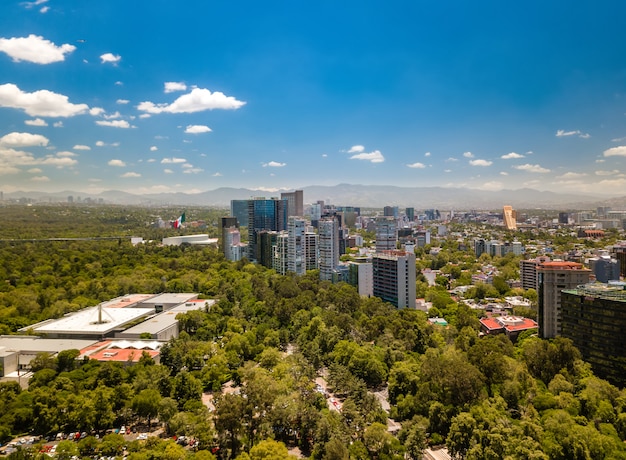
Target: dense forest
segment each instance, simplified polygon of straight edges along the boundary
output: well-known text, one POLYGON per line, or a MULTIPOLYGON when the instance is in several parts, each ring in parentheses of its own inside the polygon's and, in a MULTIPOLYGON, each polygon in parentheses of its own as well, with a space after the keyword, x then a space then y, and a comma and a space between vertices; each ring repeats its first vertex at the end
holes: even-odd
MULTIPOLYGON (((127 238, 109 241, 0 242, 0 326, 6 335, 42 319, 54 317, 127 293, 195 292, 218 301, 209 311, 181 314, 181 334, 162 348, 160 365, 145 356, 137 366, 76 360, 77 350, 69 350, 54 357, 41 353, 35 360, 28 390, 13 382, 0 382, 0 437, 4 440, 29 433, 43 436, 76 431, 93 433, 78 442, 61 441, 55 453, 59 458, 117 456, 125 452, 130 460, 199 458, 286 459, 294 449, 313 459, 420 459, 425 447, 445 444, 456 459, 626 459, 626 392, 596 377, 568 339, 545 341, 525 333, 514 345, 504 336, 480 337, 477 313, 449 296, 444 282, 426 291, 450 325, 444 328, 429 323, 424 311, 398 310, 376 298, 361 298, 352 286, 319 281, 318 272, 284 276, 246 261, 228 263, 216 249, 190 246, 162 247, 157 242, 174 231, 151 228, 154 211, 101 207, 14 207, 1 209, 17 221, 2 237, 6 239, 81 236, 149 235, 153 242, 132 246, 127 238), (164 426, 164 437, 130 442, 106 430, 123 425, 164 426), (322 375, 330 391, 341 403, 341 410, 333 410, 315 382, 322 375), (172 441, 172 435, 196 439, 193 449, 172 441), (385 411, 377 394, 386 394, 391 408, 385 411), (388 431, 389 418, 401 424, 399 431, 388 431), (212 395, 213 408, 203 403, 203 395, 212 395)), ((39 457, 40 443, 11 453, 12 459, 39 457)), ((209 223, 217 219, 219 211, 194 211, 209 223)), ((470 261, 471 253, 454 255, 470 261)))

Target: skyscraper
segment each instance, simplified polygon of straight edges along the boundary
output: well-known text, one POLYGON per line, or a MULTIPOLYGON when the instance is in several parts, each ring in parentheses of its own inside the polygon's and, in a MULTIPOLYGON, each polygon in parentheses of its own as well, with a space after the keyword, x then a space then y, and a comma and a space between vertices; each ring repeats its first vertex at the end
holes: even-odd
MULTIPOLYGON (((260 257, 260 250, 258 242, 257 234, 262 231, 271 231, 278 232, 286 229, 287 225, 286 206, 286 200, 280 200, 276 198, 269 199, 261 198, 255 198, 247 201, 248 207, 248 257, 250 261, 259 261, 260 257)), ((271 249, 270 251, 270 261, 271 259, 271 249)))
POLYGON ((248 225, 248 200, 231 200, 230 211, 230 215, 236 218, 240 226, 247 227, 248 225))
POLYGON ((238 228, 238 223, 236 217, 223 217, 220 219, 221 239, 219 243, 220 249, 224 255, 228 258, 228 251, 230 250, 227 245, 227 234, 230 228, 233 227, 238 228))
POLYGON ((306 262, 305 247, 306 241, 305 237, 306 229, 306 221, 301 217, 291 216, 288 221, 288 248, 287 252, 288 256, 287 263, 287 270, 300 275, 306 273, 306 262))
POLYGON ((304 216, 303 197, 303 190, 296 190, 293 192, 285 192, 281 193, 281 199, 287 200, 287 216, 304 216))
POLYGON ((414 253, 397 250, 385 251, 375 253, 372 258, 373 278, 373 294, 383 300, 391 303, 399 308, 415 308, 416 304, 416 268, 415 263, 416 259, 414 253))
POLYGON ((319 231, 319 257, 320 279, 325 280, 332 280, 332 276, 338 265, 339 261, 339 226, 336 217, 328 217, 320 220, 318 225, 319 231))
POLYGON ((560 261, 549 261, 538 264, 537 268, 538 284, 538 314, 539 336, 543 338, 553 338, 561 335, 561 291, 565 289, 571 289, 589 282, 591 270, 584 268, 580 263, 560 261))
POLYGON ((395 219, 392 217, 376 217, 376 252, 387 250, 395 250, 397 241, 397 228, 395 219))
POLYGON ((409 222, 413 222, 415 219, 415 209, 412 207, 407 207, 405 210, 405 214, 409 222))
POLYGON ((319 268, 319 234, 312 232, 305 232, 305 258, 306 270, 314 270, 319 268))

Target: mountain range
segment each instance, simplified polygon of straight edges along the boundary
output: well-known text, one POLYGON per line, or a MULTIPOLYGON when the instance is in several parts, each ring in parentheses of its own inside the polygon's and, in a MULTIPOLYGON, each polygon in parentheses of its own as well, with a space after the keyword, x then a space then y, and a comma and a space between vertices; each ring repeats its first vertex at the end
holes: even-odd
MULTIPOLYGON (((527 188, 514 190, 488 191, 464 188, 424 187, 405 187, 373 185, 340 184, 333 186, 308 186, 302 188, 305 203, 312 203, 321 200, 331 204, 372 208, 379 208, 386 206, 413 207, 417 209, 426 209, 433 208, 441 210, 497 209, 506 204, 515 208, 572 209, 592 209, 598 206, 609 206, 619 208, 626 206, 626 197, 612 197, 584 194, 558 193, 527 188)), ((33 202, 67 202, 70 195, 75 202, 88 198, 112 204, 152 206, 193 206, 230 207, 230 200, 264 196, 266 198, 280 195, 281 190, 272 192, 241 188, 222 187, 217 189, 193 194, 182 193, 134 194, 122 191, 114 190, 93 194, 72 191, 52 192, 40 192, 36 191, 4 193, 4 200, 28 199, 33 202)))

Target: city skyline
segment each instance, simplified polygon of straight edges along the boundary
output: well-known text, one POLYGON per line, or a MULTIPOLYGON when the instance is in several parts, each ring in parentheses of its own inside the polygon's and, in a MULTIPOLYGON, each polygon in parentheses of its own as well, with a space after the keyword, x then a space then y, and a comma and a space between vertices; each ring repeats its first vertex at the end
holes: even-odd
POLYGON ((243 187, 269 191, 344 183, 382 185, 464 187, 488 190, 528 188, 574 193, 626 194, 626 65, 620 59, 626 49, 626 32, 620 24, 626 5, 613 0, 590 6, 581 2, 530 2, 514 5, 489 0, 480 4, 403 2, 382 5, 354 1, 308 5, 280 1, 269 6, 248 1, 235 4, 188 1, 183 8, 164 1, 108 2, 101 4, 63 0, 7 1, 0 6, 0 124, 0 179, 4 193, 20 190, 100 192, 115 189, 133 193, 200 192, 225 187, 243 187))

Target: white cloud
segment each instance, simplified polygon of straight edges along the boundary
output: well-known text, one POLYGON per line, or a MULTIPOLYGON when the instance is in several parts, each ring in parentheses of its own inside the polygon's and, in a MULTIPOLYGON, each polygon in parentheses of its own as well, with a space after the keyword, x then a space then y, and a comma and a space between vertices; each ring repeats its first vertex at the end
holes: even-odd
POLYGON ((219 172, 217 172, 213 174, 212 177, 222 177, 222 174, 219 172))
POLYGON ((566 137, 573 136, 577 135, 580 138, 587 139, 591 137, 589 133, 583 133, 579 130, 566 131, 564 130, 557 130, 556 135, 556 137, 566 137))
POLYGON ((159 148, 155 146, 151 146, 149 150, 152 151, 157 151, 158 149, 159 148))
POLYGON ((113 159, 108 162, 109 167, 110 166, 119 167, 125 167, 126 165, 127 164, 123 161, 119 159, 113 159))
POLYGON ((179 158, 173 157, 171 158, 164 158, 161 160, 161 164, 173 164, 186 163, 187 160, 182 158, 179 158))
POLYGON ((423 169, 426 167, 425 164, 418 162, 414 163, 405 165, 410 168, 419 169, 423 169))
POLYGON ((106 111, 102 108, 98 107, 94 107, 89 109, 89 114, 93 116, 98 116, 104 113, 106 111))
POLYGON ((495 191, 497 191, 503 189, 503 183, 498 181, 488 181, 490 182, 486 182, 480 186, 478 188, 482 190, 495 191))
POLYGON ((600 181, 597 185, 603 187, 611 188, 616 187, 621 187, 625 185, 626 185, 626 178, 619 178, 617 179, 605 179, 600 181))
POLYGON ((50 9, 50 7, 49 6, 45 6, 43 7, 38 11, 43 14, 47 13, 50 9))
POLYGON ((186 133, 195 134, 211 132, 212 130, 208 126, 202 125, 188 125, 185 130, 184 132, 186 133))
POLYGON ((564 137, 576 135, 581 133, 580 132, 579 130, 569 131, 561 130, 557 130, 556 135, 556 137, 564 137))
POLYGON ((164 173, 169 174, 173 174, 174 172, 173 170, 169 169, 164 169, 164 173))
POLYGON ((56 166, 57 168, 61 168, 67 166, 72 166, 78 163, 78 161, 72 158, 67 157, 47 156, 38 162, 39 164, 56 166))
POLYGON ((474 158, 474 157, 473 153, 468 151, 469 152, 464 152, 463 155, 465 158, 474 158))
POLYGON ((520 170, 529 172, 534 173, 546 173, 550 172, 550 169, 544 168, 537 164, 534 165, 530 164, 525 164, 521 165, 513 166, 513 168, 520 170))
POLYGON ((286 163, 282 163, 274 161, 270 161, 270 162, 261 164, 264 167, 271 167, 275 168, 278 167, 282 167, 286 166, 286 163))
POLYGON ((78 145, 73 146, 73 150, 91 150, 91 149, 89 146, 85 145, 76 144, 78 145))
POLYGON ((14 84, 7 83, 0 86, 0 107, 6 107, 24 110, 29 116, 65 117, 69 117, 84 113, 89 109, 88 104, 73 104, 68 101, 68 97, 63 95, 46 90, 39 90, 32 93, 27 93, 22 91, 14 84))
POLYGON ((376 150, 370 153, 362 153, 356 154, 351 156, 350 159, 353 159, 369 161, 373 163, 380 163, 384 162, 385 158, 379 150, 376 150))
POLYGON ((43 136, 38 134, 24 133, 13 132, 0 137, 0 145, 4 146, 13 147, 47 146, 49 142, 47 138, 43 136))
POLYGON ((194 167, 183 170, 183 173, 188 174, 195 174, 205 171, 201 168, 192 168, 194 167))
POLYGON ((363 145, 354 145, 346 152, 349 153, 359 153, 364 152, 365 148, 363 145))
POLYGON ((151 158, 146 161, 149 163, 153 163, 157 161, 156 159, 152 158, 151 158))
POLYGON ((38 168, 31 168, 30 170, 29 168, 27 172, 33 174, 39 174, 43 172, 42 169, 38 168))
MULTIPOLYGON (((113 119, 121 118, 121 115, 119 111, 117 111, 111 114, 104 114, 103 117, 108 120, 113 119)), ((91 111, 90 112, 91 114, 91 111)))
POLYGON ((191 113, 209 110, 220 109, 231 110, 238 109, 247 103, 239 101, 233 97, 224 95, 222 92, 212 92, 208 89, 194 88, 190 93, 183 95, 178 98, 171 104, 163 103, 156 104, 148 101, 142 102, 137 106, 138 110, 153 114, 168 113, 191 113))
POLYGON ((450 157, 444 161, 449 162, 454 162, 458 161, 458 159, 453 157, 450 157))
POLYGON ((26 61, 38 64, 48 64, 65 60, 65 55, 73 52, 76 48, 75 46, 68 44, 57 46, 52 42, 34 34, 30 34, 28 37, 16 38, 0 38, 0 51, 4 52, 12 58, 14 62, 26 61))
POLYGON ((116 102, 116 104, 123 105, 128 104, 130 101, 126 99, 118 99, 116 102))
POLYGON ((61 151, 55 154, 59 157, 74 157, 79 156, 75 153, 70 151, 61 151))
POLYGON ((29 120, 25 120, 24 124, 31 126, 45 127, 48 126, 48 123, 44 120, 40 118, 35 118, 37 119, 29 120))
POLYGON ((36 6, 47 3, 49 1, 47 0, 35 0, 31 2, 25 2, 21 3, 26 9, 30 9, 36 6))
POLYGON ((116 64, 121 60, 121 56, 119 55, 115 55, 111 53, 106 53, 100 56, 101 62, 102 63, 109 63, 116 64))
POLYGON ((502 171, 500 173, 501 176, 508 176, 509 174, 508 172, 502 171))
POLYGON ((143 114, 139 115, 140 120, 141 119, 144 119, 151 118, 151 115, 149 114, 143 114))
POLYGON ((36 182, 47 182, 51 180, 46 176, 35 176, 30 179, 30 180, 36 182))
POLYGON ((62 121, 58 121, 53 123, 53 127, 57 128, 61 128, 63 127, 63 123, 62 121))
POLYGON ((474 160, 470 160, 469 163, 471 166, 475 166, 486 167, 492 165, 493 163, 492 161, 481 159, 472 159, 474 160))
POLYGON ((618 170, 607 171, 603 170, 597 170, 599 171, 595 171, 595 175, 600 176, 610 176, 614 175, 619 174, 620 171, 618 170))
POLYGON ((603 152, 604 157, 619 156, 626 156, 626 146, 616 146, 618 147, 613 147, 608 149, 603 152))
POLYGON ((510 152, 512 153, 505 154, 501 156, 501 159, 517 159, 524 158, 524 155, 519 154, 515 152, 510 152))
POLYGON ((96 141, 95 145, 99 147, 102 147, 106 145, 103 141, 96 141))
POLYGON ((105 126, 118 128, 127 129, 135 126, 131 126, 126 120, 115 120, 107 121, 103 120, 99 120, 95 123, 101 126, 105 126))
POLYGON ((425 152, 424 156, 426 157, 430 157, 431 156, 431 152, 425 152))
POLYGON ((128 172, 123 174, 119 177, 126 178, 136 178, 141 177, 141 174, 134 172, 128 172))
POLYGON ((584 173, 567 172, 555 178, 558 179, 563 179, 568 180, 581 178, 587 176, 587 175, 588 174, 584 173))
POLYGON ((169 93, 179 91, 185 91, 187 88, 186 84, 182 82, 165 82, 164 85, 164 91, 165 93, 169 93))

